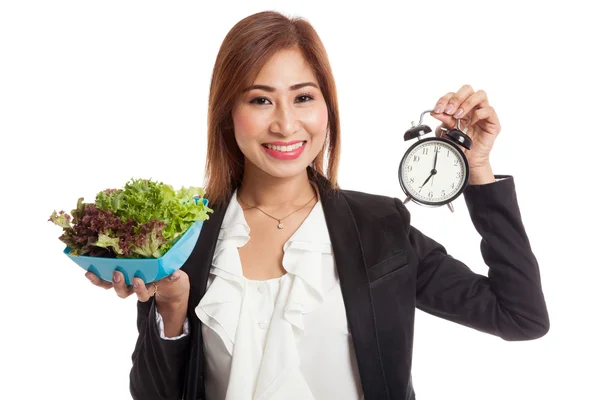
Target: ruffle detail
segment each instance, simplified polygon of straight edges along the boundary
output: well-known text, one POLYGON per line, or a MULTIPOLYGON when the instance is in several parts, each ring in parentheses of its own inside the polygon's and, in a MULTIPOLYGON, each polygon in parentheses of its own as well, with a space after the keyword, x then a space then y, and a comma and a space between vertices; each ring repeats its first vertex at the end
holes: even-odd
MULTIPOLYGON (((211 284, 195 310, 198 317, 204 324, 216 332, 222 339, 230 355, 233 355, 233 348, 243 296, 246 284, 239 255, 238 248, 244 246, 250 239, 249 234, 250 230, 244 218, 242 209, 236 204, 230 204, 220 230, 210 273, 214 276, 211 284)), ((232 201, 237 201, 234 194, 232 201)))
POLYGON ((286 305, 284 309, 284 317, 294 328, 295 338, 297 342, 305 332, 303 315, 312 312, 324 302, 324 294, 329 286, 333 286, 334 281, 328 286, 323 273, 323 254, 331 254, 331 243, 306 242, 289 240, 284 247, 283 265, 286 271, 293 276, 286 305))
POLYGON ((229 384, 226 399, 271 399, 290 398, 288 393, 302 394, 302 399, 311 400, 312 396, 300 371, 300 359, 296 344, 305 332, 304 315, 317 309, 324 301, 325 293, 336 285, 335 268, 324 268, 334 262, 324 262, 328 256, 332 258, 332 248, 320 200, 298 229, 284 245, 283 267, 288 272, 280 279, 280 287, 262 354, 254 344, 252 332, 254 328, 244 300, 249 281, 244 277, 238 250, 250 240, 250 230, 245 220, 242 209, 234 193, 228 208, 220 231, 211 269, 212 282, 195 311, 201 321, 221 338, 232 359, 229 384))

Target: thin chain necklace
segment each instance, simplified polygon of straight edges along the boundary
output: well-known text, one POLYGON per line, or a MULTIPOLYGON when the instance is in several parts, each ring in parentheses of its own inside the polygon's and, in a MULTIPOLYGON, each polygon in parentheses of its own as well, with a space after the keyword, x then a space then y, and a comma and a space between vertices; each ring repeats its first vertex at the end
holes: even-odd
POLYGON ((248 209, 256 208, 258 210, 269 217, 279 222, 278 223, 277 227, 280 229, 284 229, 284 225, 282 221, 291 215, 307 206, 316 196, 316 193, 312 198, 301 207, 289 214, 282 218, 278 218, 274 217, 262 210, 256 206, 251 206, 246 203, 239 197, 238 198, 244 205, 248 206, 247 210, 248 209))

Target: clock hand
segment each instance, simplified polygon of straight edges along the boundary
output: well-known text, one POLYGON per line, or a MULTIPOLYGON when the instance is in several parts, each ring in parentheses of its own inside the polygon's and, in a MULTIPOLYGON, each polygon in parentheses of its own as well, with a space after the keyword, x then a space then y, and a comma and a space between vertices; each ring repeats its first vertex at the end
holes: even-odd
POLYGON ((425 186, 428 181, 433 177, 434 173, 432 172, 422 185, 420 186, 419 193, 423 187, 424 186, 425 186))
MULTIPOLYGON (((439 151, 435 151, 435 155, 434 160, 433 170, 431 171, 432 175, 435 175, 437 173, 436 168, 438 155, 439 151)), ((433 180, 432 178, 431 185, 432 187, 433 185, 433 180)))

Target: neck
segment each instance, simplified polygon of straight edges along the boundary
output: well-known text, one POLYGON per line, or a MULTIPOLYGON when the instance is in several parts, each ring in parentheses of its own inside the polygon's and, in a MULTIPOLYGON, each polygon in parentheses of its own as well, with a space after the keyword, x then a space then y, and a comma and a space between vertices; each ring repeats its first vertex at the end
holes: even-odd
POLYGON ((279 178, 271 176, 256 168, 246 168, 242 182, 237 194, 237 197, 247 204, 261 208, 274 210, 283 209, 292 206, 299 206, 309 201, 312 197, 317 195, 316 190, 312 185, 310 181, 306 170, 296 176, 284 178, 279 178))

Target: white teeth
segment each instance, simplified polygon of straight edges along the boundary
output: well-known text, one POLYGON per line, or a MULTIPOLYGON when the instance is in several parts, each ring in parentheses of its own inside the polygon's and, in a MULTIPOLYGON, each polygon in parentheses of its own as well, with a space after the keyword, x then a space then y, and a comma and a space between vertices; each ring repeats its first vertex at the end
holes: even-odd
POLYGON ((280 146, 278 145, 274 146, 270 144, 266 144, 265 146, 270 149, 283 152, 290 152, 299 148, 303 146, 305 142, 299 142, 293 145, 284 146, 280 146))

